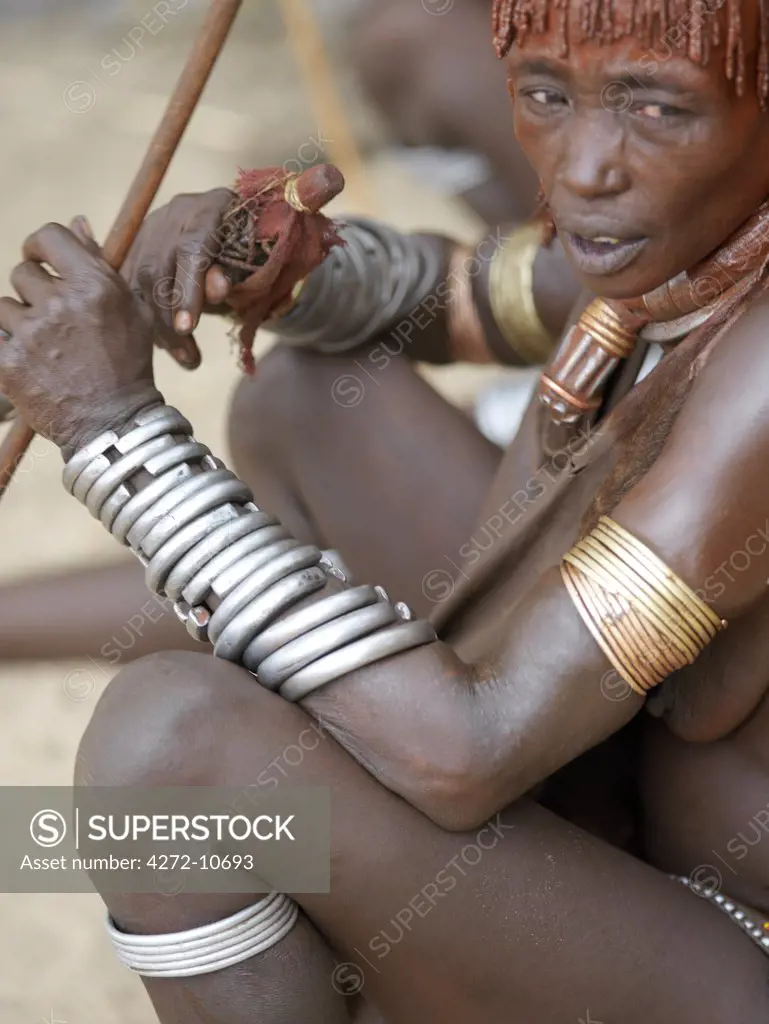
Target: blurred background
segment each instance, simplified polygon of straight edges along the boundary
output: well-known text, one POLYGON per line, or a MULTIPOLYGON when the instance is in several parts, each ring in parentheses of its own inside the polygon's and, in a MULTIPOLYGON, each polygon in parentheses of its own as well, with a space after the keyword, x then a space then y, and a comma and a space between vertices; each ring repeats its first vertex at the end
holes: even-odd
MULTIPOLYGON (((0 0, 0 110, 5 157, 0 166, 0 280, 6 281, 26 235, 51 219, 65 223, 78 214, 87 214, 99 238, 106 234, 156 127, 207 5, 203 0, 172 0, 163 6, 146 0, 0 0), (142 33, 135 30, 158 6, 173 11, 160 29, 142 33)), ((335 209, 373 215, 405 228, 437 229, 472 243, 484 233, 484 222, 463 204, 430 187, 431 175, 393 156, 392 141, 376 110, 365 101, 349 59, 350 33, 368 0, 246 0, 240 19, 174 163, 158 204, 178 193, 201 191, 232 183, 238 168, 337 158, 350 184, 335 209), (333 93, 306 78, 310 21, 294 20, 299 10, 310 11, 333 63, 333 93)), ((0 1021, 19 1024, 151 1024, 155 1019, 138 980, 115 962, 104 931, 102 902, 95 896, 0 895, 0 1021)), ((95 665, 0 667, 0 785, 69 785, 78 741, 111 672, 95 665)), ((1 508, 0 582, 54 569, 115 560, 114 541, 60 489, 60 455, 37 438, 1 508)), ((223 324, 210 321, 197 334, 205 357, 200 372, 187 375, 161 353, 158 358, 159 387, 194 422, 197 436, 226 459, 225 422, 228 397, 238 378, 236 356, 223 324)), ((438 387, 464 406, 496 370, 448 369, 430 372, 438 387)), ((424 19, 451 12, 452 0, 410 0, 424 19)), ((316 44, 315 73, 322 69, 316 44)))

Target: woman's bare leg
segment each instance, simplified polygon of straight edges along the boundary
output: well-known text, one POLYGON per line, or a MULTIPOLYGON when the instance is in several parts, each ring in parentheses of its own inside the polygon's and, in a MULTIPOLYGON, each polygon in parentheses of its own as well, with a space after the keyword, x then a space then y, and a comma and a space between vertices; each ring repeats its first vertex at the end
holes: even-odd
MULTIPOLYGON (((285 942, 284 956, 299 956, 310 934, 313 951, 301 996, 323 1006, 335 984, 359 982, 390 1024, 468 1024, 594 1021, 604 1024, 680 1024, 755 1024, 769 1018, 769 970, 765 956, 717 910, 645 864, 593 838, 527 800, 471 834, 445 833, 370 777, 329 735, 288 772, 281 786, 326 785, 333 794, 332 894, 298 897, 302 910, 333 946, 340 965, 331 970, 306 927, 285 942)), ((90 781, 103 785, 247 785, 281 757, 309 725, 304 711, 259 688, 244 670, 212 659, 180 653, 146 659, 121 672, 100 703, 83 741, 80 762, 90 781)), ((270 954, 208 978, 147 984, 165 1024, 238 1024, 245 991, 291 1000, 291 990, 276 947, 270 954)), ((255 898, 186 895, 164 902, 149 896, 105 896, 111 912, 124 931, 171 932, 228 916, 255 898)), ((255 1015, 261 1024, 288 1019, 276 1013, 255 1015)), ((327 1017, 295 1017, 310 1024, 327 1017)))
POLYGON ((275 513, 300 540, 339 550, 355 577, 380 584, 421 612, 430 609, 421 588, 424 574, 456 552, 471 533, 500 463, 501 451, 483 437, 467 416, 440 396, 402 356, 389 357, 383 348, 375 360, 360 356, 329 357, 277 347, 261 362, 257 377, 240 385, 233 406, 231 446, 240 475, 254 486, 258 501, 275 513), (249 416, 249 430, 237 428, 249 416))
POLYGON ((147 590, 142 566, 133 557, 123 563, 23 580, 0 587, 0 658, 7 661, 90 658, 102 660, 109 664, 125 663, 148 654, 169 648, 199 650, 202 646, 188 637, 168 602, 154 596, 147 590))

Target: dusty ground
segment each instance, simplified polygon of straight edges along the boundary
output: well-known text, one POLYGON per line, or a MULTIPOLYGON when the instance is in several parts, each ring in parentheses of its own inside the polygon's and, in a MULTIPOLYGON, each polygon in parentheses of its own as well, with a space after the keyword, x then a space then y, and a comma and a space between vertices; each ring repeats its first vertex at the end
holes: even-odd
MULTIPOLYGON (((0 16, 0 118, 4 131, 4 159, 0 165, 0 280, 5 281, 25 235, 43 223, 87 213, 100 236, 106 232, 159 117, 200 15, 201 3, 170 3, 180 11, 155 35, 148 34, 133 51, 129 33, 152 8, 150 1, 55 3, 50 0, 3 0, 0 16), (57 19, 51 8, 67 13, 57 19)), ((115 963, 102 928, 102 908, 97 896, 0 895, 0 1021, 18 1024, 149 1024, 155 1019, 138 981, 115 963)), ((230 182, 238 165, 257 166, 295 158, 301 145, 325 130, 312 108, 286 44, 274 0, 247 4, 240 31, 229 47, 162 192, 166 198, 180 191, 198 191, 230 182)), ((67 693, 63 681, 76 666, 40 666, 0 671, 0 784, 68 784, 78 741, 108 677, 98 678, 93 694, 87 686, 67 693)), ((3 544, 0 574, 3 580, 49 569, 114 559, 113 541, 60 489, 60 457, 45 443, 37 440, 0 512, 3 544)), ((222 326, 210 323, 199 335, 204 347, 205 371, 189 377, 161 358, 159 382, 170 402, 180 406, 196 425, 198 436, 226 457, 223 428, 227 397, 238 373, 222 326)), ((448 227, 471 239, 478 230, 473 221, 433 199, 374 156, 368 170, 377 213, 403 226, 448 227)), ((348 91, 347 106, 368 152, 375 152, 378 132, 367 109, 348 91)), ((471 390, 475 379, 465 374, 446 378, 455 395, 471 390)))

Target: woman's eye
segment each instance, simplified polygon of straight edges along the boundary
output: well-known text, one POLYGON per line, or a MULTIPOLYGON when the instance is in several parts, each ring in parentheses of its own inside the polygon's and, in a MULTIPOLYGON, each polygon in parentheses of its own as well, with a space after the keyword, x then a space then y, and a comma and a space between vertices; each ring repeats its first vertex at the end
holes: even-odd
POLYGON ((535 105, 546 106, 561 105, 566 103, 565 97, 553 90, 542 88, 528 90, 525 94, 535 105))
POLYGON ((644 103, 637 106, 635 110, 636 113, 651 120, 661 120, 669 117, 673 117, 681 113, 680 109, 669 105, 658 103, 644 103))

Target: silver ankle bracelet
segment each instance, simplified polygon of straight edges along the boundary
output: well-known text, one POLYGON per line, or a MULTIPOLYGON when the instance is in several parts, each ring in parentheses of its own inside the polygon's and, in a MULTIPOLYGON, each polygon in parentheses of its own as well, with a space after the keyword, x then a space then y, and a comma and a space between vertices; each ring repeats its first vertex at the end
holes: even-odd
POLYGON ((74 454, 63 469, 63 485, 142 563, 150 591, 173 602, 175 612, 193 638, 214 644, 214 656, 243 665, 265 686, 294 703, 352 671, 438 639, 427 622, 415 621, 406 604, 392 603, 381 587, 349 587, 347 578, 316 546, 300 544, 271 516, 255 505, 250 490, 201 444, 192 437, 192 425, 174 408, 158 405, 139 414, 121 435, 108 430, 74 454), (325 588, 332 577, 347 588, 297 610, 296 605, 325 588))
POLYGON ((287 936, 296 924, 299 912, 297 904, 286 895, 274 893, 256 904, 224 920, 181 933, 161 935, 136 935, 120 931, 109 917, 107 929, 120 961, 132 970, 145 977, 181 978, 199 976, 220 971, 249 959, 275 946, 287 936))

